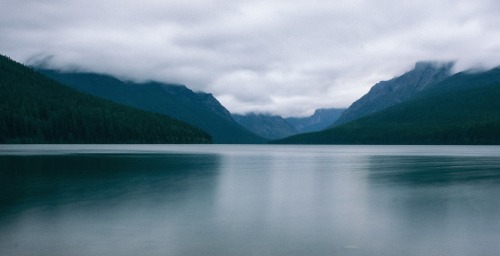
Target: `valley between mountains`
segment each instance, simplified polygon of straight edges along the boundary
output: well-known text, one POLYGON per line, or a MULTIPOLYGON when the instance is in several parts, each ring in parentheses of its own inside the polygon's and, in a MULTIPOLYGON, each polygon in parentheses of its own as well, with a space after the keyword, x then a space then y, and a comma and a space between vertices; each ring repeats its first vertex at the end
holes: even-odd
POLYGON ((183 85, 154 82, 138 83, 123 81, 110 75, 102 74, 54 70, 41 67, 28 67, 1 55, 0 60, 0 143, 160 143, 279 144, 500 144, 500 68, 484 71, 452 73, 454 63, 420 62, 411 70, 397 77, 375 84, 370 91, 345 109, 318 109, 309 117, 284 117, 263 113, 231 114, 211 93, 195 92, 183 85))

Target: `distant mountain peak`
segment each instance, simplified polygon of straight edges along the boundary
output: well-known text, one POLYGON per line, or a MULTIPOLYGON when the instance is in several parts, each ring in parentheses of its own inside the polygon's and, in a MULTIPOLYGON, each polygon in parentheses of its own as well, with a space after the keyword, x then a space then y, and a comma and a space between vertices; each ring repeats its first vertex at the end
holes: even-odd
POLYGON ((422 61, 416 63, 413 69, 407 72, 402 75, 386 81, 382 81, 374 85, 369 92, 352 104, 347 110, 343 112, 339 119, 333 125, 340 125, 365 116, 382 110, 410 99, 417 93, 440 82, 452 75, 453 62, 422 61))
POLYGON ((273 139, 279 139, 299 133, 305 132, 320 131, 332 124, 340 115, 344 109, 317 109, 312 116, 306 117, 294 117, 284 118, 280 116, 267 113, 250 113, 243 115, 234 114, 233 117, 239 124, 251 131, 266 138, 273 139))
POLYGON ((268 114, 254 113, 248 113, 250 114, 242 115, 234 114, 233 116, 234 120, 244 127, 253 132, 265 138, 270 139, 277 139, 282 138, 296 134, 297 132, 293 126, 280 116, 268 114))
POLYGON ((322 108, 320 109, 316 109, 313 115, 308 117, 300 118, 287 118, 286 120, 295 126, 295 128, 299 133, 319 131, 324 129, 331 125, 337 120, 345 109, 329 108, 322 108))

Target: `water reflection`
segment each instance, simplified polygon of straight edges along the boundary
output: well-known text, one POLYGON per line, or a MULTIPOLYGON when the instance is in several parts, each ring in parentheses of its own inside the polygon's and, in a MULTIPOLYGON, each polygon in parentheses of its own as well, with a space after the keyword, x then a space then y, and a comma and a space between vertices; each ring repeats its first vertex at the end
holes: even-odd
POLYGON ((153 244, 157 255, 166 249, 160 245, 175 235, 176 229, 175 225, 182 225, 182 216, 188 216, 186 220, 206 213, 198 209, 206 208, 213 200, 220 159, 216 154, 85 154, 81 155, 17 156, 0 156, 0 255, 147 255, 153 244))
MULTIPOLYGON (((167 155, 155 154, 111 155, 99 155, 87 154, 81 155, 18 156, 0 156, 0 190, 0 205, 4 210, 10 206, 25 205, 31 207, 35 204, 54 207, 73 202, 95 202, 101 200, 125 200, 132 195, 147 195, 146 199, 155 200, 156 195, 168 195, 172 192, 178 194, 188 190, 194 186, 199 186, 198 181, 215 176, 219 162, 217 155, 193 155, 171 154, 167 155)), ((205 189, 202 185, 201 189, 205 189)))
POLYGON ((87 148, 83 154, 63 154, 65 149, 44 156, 16 154, 0 156, 0 255, 274 255, 496 255, 499 251, 500 212, 499 185, 500 159, 487 148, 447 147, 432 147, 429 154, 424 147, 329 147, 239 146, 218 145, 213 147, 159 147, 141 146, 140 153, 131 145, 126 153, 118 153, 116 146, 111 153, 105 150, 98 154, 87 148))
POLYGON ((417 186, 446 185, 457 183, 468 183, 479 182, 496 183, 500 182, 500 157, 474 157, 470 156, 466 157, 434 156, 371 156, 369 160, 370 164, 370 178, 373 182, 380 183, 385 183, 398 184, 406 186, 410 185, 417 186))
POLYGON ((499 252, 500 248, 494 241, 498 239, 498 232, 500 228, 500 218, 497 213, 500 209, 500 202, 498 198, 500 178, 500 157, 467 156, 463 157, 441 156, 393 156, 373 156, 369 157, 368 180, 374 194, 370 195, 370 207, 376 220, 384 220, 387 228, 385 235, 395 245, 392 249, 410 252, 414 255, 495 255, 499 252))

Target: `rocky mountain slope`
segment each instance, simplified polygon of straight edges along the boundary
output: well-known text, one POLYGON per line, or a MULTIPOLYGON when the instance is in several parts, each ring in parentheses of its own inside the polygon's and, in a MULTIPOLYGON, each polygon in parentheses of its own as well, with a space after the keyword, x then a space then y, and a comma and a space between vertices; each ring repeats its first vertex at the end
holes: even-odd
POLYGON ((451 75, 452 63, 418 62, 412 70, 400 76, 387 81, 382 81, 374 85, 369 92, 355 102, 341 114, 341 115, 333 124, 334 127, 368 115, 406 101, 410 99, 419 92, 436 84, 442 81, 451 75))

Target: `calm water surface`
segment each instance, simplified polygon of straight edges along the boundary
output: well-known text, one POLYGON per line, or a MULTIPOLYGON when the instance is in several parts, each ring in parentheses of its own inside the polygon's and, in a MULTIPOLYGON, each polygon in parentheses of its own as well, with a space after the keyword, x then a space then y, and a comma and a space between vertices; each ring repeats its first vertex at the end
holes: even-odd
POLYGON ((500 147, 420 146, 240 146, 218 145, 189 146, 171 145, 0 145, 0 255, 221 255, 454 255, 500 255, 500 147))

